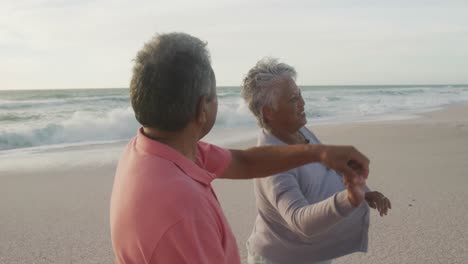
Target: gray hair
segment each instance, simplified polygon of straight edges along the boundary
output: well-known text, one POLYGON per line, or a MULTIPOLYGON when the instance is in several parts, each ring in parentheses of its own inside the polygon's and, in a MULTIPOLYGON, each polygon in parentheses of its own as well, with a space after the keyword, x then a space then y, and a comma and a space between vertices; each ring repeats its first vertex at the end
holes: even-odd
POLYGON ((278 85, 278 82, 288 77, 294 80, 296 79, 297 73, 293 67, 284 63, 280 63, 277 58, 265 57, 256 63, 254 67, 250 69, 243 81, 241 92, 242 96, 248 105, 249 109, 256 117, 260 126, 266 128, 268 125, 263 115, 262 110, 264 106, 269 106, 276 110, 277 102, 280 92, 278 85))
POLYGON ((136 119, 144 126, 157 128, 168 131, 177 131, 183 128, 195 117, 201 96, 207 96, 208 101, 214 98, 216 83, 210 60, 210 55, 206 47, 206 43, 197 38, 184 33, 168 33, 154 36, 136 55, 132 79, 130 85, 130 96, 136 119))

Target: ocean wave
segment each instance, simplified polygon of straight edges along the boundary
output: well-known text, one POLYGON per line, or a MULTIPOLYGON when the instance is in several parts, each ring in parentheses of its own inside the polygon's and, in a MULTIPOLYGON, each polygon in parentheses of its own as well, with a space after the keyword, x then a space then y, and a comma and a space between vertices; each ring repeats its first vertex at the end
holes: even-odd
POLYGON ((125 103, 129 102, 129 96, 100 96, 78 97, 65 97, 62 99, 53 98, 51 99, 23 100, 0 100, 0 109, 7 110, 28 109, 35 108, 50 107, 50 106, 54 107, 68 105, 80 104, 84 103, 91 104, 96 104, 113 102, 118 103, 125 103))
POLYGON ((233 97, 237 97, 239 96, 239 92, 218 92, 217 94, 218 98, 224 98, 233 97))
MULTIPOLYGON (((76 111, 66 118, 62 116, 60 121, 56 121, 32 127, 27 125, 18 125, 15 129, 0 130, 0 150, 8 150, 22 148, 28 148, 42 146, 52 146, 60 144, 70 144, 86 142, 121 140, 129 139, 134 136, 139 125, 134 116, 134 112, 130 106, 111 110, 107 112, 87 111, 76 111)), ((251 127, 255 126, 255 119, 241 99, 239 97, 236 101, 230 104, 220 104, 218 109, 217 120, 215 126, 223 128, 244 127, 251 127)), ((19 122, 23 119, 32 118, 32 116, 17 115, 8 117, 19 122)))
POLYGON ((98 115, 94 112, 88 112, 76 111, 69 119, 56 123, 50 123, 42 127, 32 128, 28 127, 24 128, 0 132, 0 150, 4 150, 33 147, 45 145, 51 145, 67 143, 73 143, 93 141, 103 141, 127 139, 131 138, 135 133, 139 125, 135 119, 132 109, 129 107, 117 109, 98 115))
MULTIPOLYGON (((52 146, 100 141, 126 140, 134 136, 139 124, 135 119, 126 90, 118 92, 112 91, 108 93, 92 91, 59 98, 55 95, 48 97, 40 95, 38 99, 29 94, 23 96, 21 101, 3 97, 0 101, 0 120, 0 150, 5 150, 43 146, 52 146)), ((310 123, 325 121, 330 122, 354 121, 371 119, 376 120, 390 116, 401 118, 412 116, 416 113, 439 108, 451 104, 468 101, 468 87, 343 87, 302 87, 302 92, 305 102, 305 110, 310 123)), ((217 120, 214 129, 219 131, 233 128, 256 127, 256 120, 241 97, 239 88, 223 88, 218 90, 219 101, 217 120)))
POLYGON ((216 123, 215 125, 218 127, 231 128, 241 126, 254 126, 256 123, 255 119, 248 108, 243 99, 238 96, 236 100, 232 100, 229 102, 223 102, 218 105, 218 111, 216 123))
POLYGON ((28 114, 20 113, 22 114, 12 113, 0 113, 0 122, 4 121, 13 122, 23 121, 38 120, 42 117, 41 116, 40 114, 28 114))

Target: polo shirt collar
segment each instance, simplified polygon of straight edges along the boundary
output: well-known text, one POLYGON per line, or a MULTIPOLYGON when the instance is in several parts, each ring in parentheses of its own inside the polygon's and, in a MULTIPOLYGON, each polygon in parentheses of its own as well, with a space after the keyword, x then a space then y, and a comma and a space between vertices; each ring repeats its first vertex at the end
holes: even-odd
MULTIPOLYGON (((168 145, 164 144, 149 138, 143 134, 143 126, 137 131, 136 143, 136 147, 146 152, 157 156, 161 158, 169 161, 173 163, 179 168, 187 175, 193 179, 205 185, 209 185, 216 176, 202 168, 199 165, 168 145)), ((196 158, 198 162, 198 147, 197 149, 197 153, 196 158)))

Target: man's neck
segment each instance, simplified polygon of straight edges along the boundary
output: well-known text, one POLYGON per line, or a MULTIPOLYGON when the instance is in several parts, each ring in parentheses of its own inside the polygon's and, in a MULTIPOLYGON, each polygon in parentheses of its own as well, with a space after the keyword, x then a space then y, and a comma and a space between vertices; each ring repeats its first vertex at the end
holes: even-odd
POLYGON ((169 146, 179 152, 186 157, 191 160, 195 160, 196 152, 196 147, 198 140, 197 133, 188 127, 180 131, 175 132, 160 130, 160 129, 144 127, 143 130, 143 134, 149 138, 169 146))

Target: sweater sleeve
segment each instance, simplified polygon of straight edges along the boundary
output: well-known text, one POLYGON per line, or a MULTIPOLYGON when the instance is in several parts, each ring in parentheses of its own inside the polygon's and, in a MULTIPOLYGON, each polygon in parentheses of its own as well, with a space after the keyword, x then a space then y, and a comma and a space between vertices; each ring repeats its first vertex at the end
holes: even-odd
POLYGON ((268 201, 282 217, 292 231, 306 237, 312 237, 330 228, 342 219, 351 213, 354 209, 348 199, 346 190, 336 193, 330 197, 317 203, 309 204, 308 200, 303 195, 297 180, 292 171, 287 172, 257 180, 257 183, 268 201))

